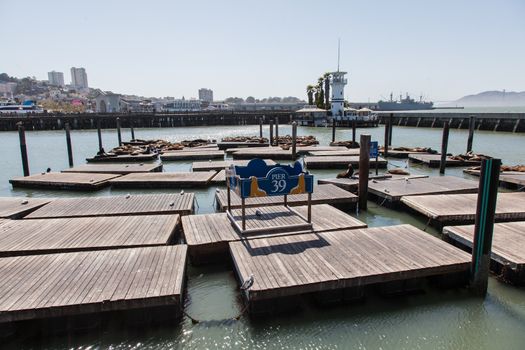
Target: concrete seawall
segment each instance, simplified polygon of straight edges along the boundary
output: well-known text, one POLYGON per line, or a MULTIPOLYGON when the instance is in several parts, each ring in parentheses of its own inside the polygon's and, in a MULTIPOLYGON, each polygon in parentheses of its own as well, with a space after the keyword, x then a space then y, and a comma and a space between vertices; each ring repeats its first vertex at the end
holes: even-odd
POLYGON ((406 112, 397 112, 393 113, 383 112, 379 112, 380 124, 384 124, 391 117, 394 126, 426 127, 431 128, 442 128, 444 122, 448 120, 450 128, 455 129, 468 129, 470 116, 476 117, 475 130, 497 131, 512 132, 525 132, 525 113, 445 113, 434 112, 430 113, 406 112))

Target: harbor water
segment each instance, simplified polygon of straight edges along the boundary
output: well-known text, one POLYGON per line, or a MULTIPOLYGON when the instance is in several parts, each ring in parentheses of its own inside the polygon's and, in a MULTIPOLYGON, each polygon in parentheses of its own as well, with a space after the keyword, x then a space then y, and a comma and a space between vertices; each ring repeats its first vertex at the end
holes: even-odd
MULTIPOLYGON (((11 339, 0 348, 89 349, 157 349, 161 348, 188 349, 492 349, 523 349, 525 345, 525 289, 503 284, 494 277, 490 278, 488 296, 484 299, 474 298, 465 290, 431 290, 426 293, 392 298, 370 297, 359 303, 329 307, 321 307, 307 302, 300 312, 261 319, 252 319, 246 316, 237 321, 232 320, 243 308, 231 266, 221 265, 209 267, 189 267, 186 306, 186 312, 202 322, 193 325, 186 317, 175 324, 142 328, 138 331, 124 328, 94 330, 74 335, 60 335, 11 339)), ((123 190, 105 189, 96 192, 50 191, 22 189, 12 189, 8 179, 22 175, 18 132, 2 132, 0 138, 3 147, 0 177, 0 196, 60 197, 67 196, 100 196, 175 191, 179 190, 123 190)), ((53 171, 59 171, 68 167, 65 135, 64 131, 27 131, 26 136, 31 174, 45 172, 48 167, 53 171)), ((135 129, 136 137, 142 139, 162 139, 173 141, 198 138, 220 140, 223 136, 243 135, 258 136, 259 126, 219 126, 151 129, 135 129)), ((503 164, 513 165, 525 163, 525 137, 521 134, 478 131, 474 137, 474 151, 503 159, 503 164)), ((370 201, 368 212, 349 213, 366 222, 371 227, 408 223, 424 229, 426 223, 424 219, 401 211, 394 211, 370 201)), ((439 150, 441 146, 441 129, 398 127, 394 126, 392 146, 424 146, 439 150)), ((97 130, 71 132, 75 165, 84 164, 86 158, 94 155, 98 148, 97 130)), ((184 189, 196 193, 198 204, 197 213, 215 212, 213 201, 216 187, 205 189, 184 189)), ((455 154, 466 152, 467 130, 450 130, 448 152, 455 154)), ((413 174, 438 175, 437 170, 410 163, 406 160, 389 159, 389 168, 406 168, 413 174)), ((329 145, 332 129, 298 127, 298 135, 315 135, 322 145, 329 145)), ((116 130, 102 130, 103 143, 106 150, 118 145, 116 130)), ((164 171, 190 171, 192 162, 164 162, 164 171)), ((382 145, 384 134, 383 127, 357 130, 357 141, 360 133, 368 133, 382 145)), ((314 170, 313 174, 318 178, 334 177, 338 170, 314 170)), ((336 140, 350 140, 352 129, 337 129, 336 140)), ((448 168, 446 174, 467 177, 460 169, 448 168)), ((290 125, 280 125, 279 135, 292 134, 290 125)), ((123 129, 123 140, 130 139, 129 130, 123 129)), ((430 227, 426 232, 437 235, 430 227)), ((264 131, 266 137, 269 129, 265 126, 264 131)))

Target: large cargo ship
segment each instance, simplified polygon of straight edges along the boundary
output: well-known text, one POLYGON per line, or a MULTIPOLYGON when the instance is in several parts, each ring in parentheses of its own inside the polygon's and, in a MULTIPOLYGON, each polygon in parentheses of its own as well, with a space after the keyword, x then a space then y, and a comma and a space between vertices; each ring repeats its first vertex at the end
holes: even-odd
POLYGON ((378 103, 378 109, 384 111, 421 110, 428 110, 433 109, 433 102, 424 102, 421 97, 419 101, 413 99, 407 94, 404 99, 401 95, 399 101, 393 100, 393 96, 394 95, 390 94, 390 101, 384 101, 380 100, 378 103))

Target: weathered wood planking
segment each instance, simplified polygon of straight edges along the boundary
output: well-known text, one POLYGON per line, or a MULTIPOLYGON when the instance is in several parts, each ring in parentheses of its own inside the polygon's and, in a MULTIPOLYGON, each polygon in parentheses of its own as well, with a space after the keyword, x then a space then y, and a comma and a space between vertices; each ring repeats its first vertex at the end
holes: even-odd
POLYGON ((245 293, 249 302, 308 293, 363 286, 372 284, 451 274, 468 271, 471 259, 470 255, 453 246, 410 225, 393 226, 326 232, 246 240, 228 243, 239 281, 247 280, 252 273, 254 277, 254 285, 245 293))
POLYGON ((357 149, 345 149, 347 150, 337 151, 312 151, 308 152, 309 155, 314 156, 359 156, 361 150, 357 149))
POLYGON ((25 217, 30 219, 41 218, 79 217, 98 216, 146 215, 167 214, 174 214, 187 215, 193 213, 194 205, 194 193, 186 193, 180 194, 171 194, 134 195, 124 196, 93 197, 71 198, 62 198, 56 199, 47 205, 33 212, 25 217))
POLYGON ((132 163, 130 164, 86 164, 73 167, 68 169, 62 170, 63 173, 94 173, 117 174, 144 173, 147 172, 162 172, 162 163, 132 163))
MULTIPOLYGON (((193 162, 192 167, 192 171, 218 171, 223 170, 228 167, 232 164, 239 166, 246 166, 250 160, 226 160, 224 161, 211 161, 205 162, 201 161, 197 162, 193 162)), ((264 159, 267 165, 275 165, 276 163, 272 160, 264 159)))
POLYGON ((99 313, 101 312, 165 306, 174 306, 174 310, 179 310, 183 294, 187 247, 183 245, 170 246, 134 248, 56 254, 10 257, 0 259, 0 271, 2 271, 2 282, 0 286, 0 323, 65 316, 99 313))
POLYGON ((208 159, 223 159, 225 154, 223 150, 217 150, 199 149, 201 150, 181 151, 166 152, 160 155, 160 159, 163 161, 180 161, 185 160, 208 159))
MULTIPOLYGON (((430 195, 412 196, 402 197, 401 202, 423 215, 428 217, 441 223, 440 224, 457 222, 464 223, 474 223, 477 203, 477 194, 450 194, 446 195, 430 195)), ((525 193, 520 192, 514 193, 498 193, 496 212, 495 219, 499 221, 510 221, 525 220, 525 193)))
MULTIPOLYGON (((192 215, 183 217, 182 221, 185 240, 188 245, 188 251, 192 262, 198 264, 225 259, 228 255, 228 242, 240 240, 246 237, 253 238, 267 236, 286 235, 303 233, 306 231, 260 234, 254 234, 243 237, 236 231, 225 213, 216 213, 212 214, 192 215)), ((327 204, 312 205, 312 222, 313 226, 311 232, 321 232, 335 230, 363 228, 368 227, 365 223, 327 204)), ((246 229, 266 227, 285 226, 304 222, 293 215, 283 206, 272 206, 274 207, 251 208, 246 209, 246 229), (260 211, 260 216, 256 215, 256 211, 260 211)), ((307 216, 307 205, 293 208, 299 213, 305 217, 307 216)), ((234 210, 232 214, 240 220, 241 210, 234 210)))
POLYGON ((78 190, 98 190, 109 185, 109 180, 119 177, 121 175, 115 174, 93 173, 61 173, 51 172, 32 175, 25 177, 19 177, 9 180, 13 187, 38 188, 51 189, 78 190))
POLYGON ((126 188, 171 188, 194 187, 199 187, 208 186, 212 178, 216 175, 216 171, 210 171, 206 172, 172 172, 150 173, 141 173, 129 174, 115 179, 109 182, 113 187, 126 188))
MULTIPOLYGON (((359 201, 357 196, 336 186, 329 184, 319 185, 314 187, 314 191, 312 195, 312 204, 333 204, 352 205, 359 201)), ((268 196, 266 197, 262 197, 246 198, 246 207, 270 206, 283 204, 283 196, 268 196)), ((307 205, 307 194, 300 194, 296 195, 288 195, 288 205, 292 206, 307 205)), ((216 192, 216 199, 220 210, 224 212, 227 208, 227 190, 220 190, 216 192)), ((231 206, 233 209, 237 209, 241 207, 241 199, 233 190, 231 193, 231 206)))
MULTIPOLYGON (((291 149, 285 150, 279 147, 261 147, 257 148, 243 148, 237 149, 233 152, 231 154, 234 159, 245 159, 262 158, 278 160, 293 160, 292 151, 291 149)), ((297 153, 297 157, 300 155, 297 153)))
POLYGON ((383 198, 391 202, 399 202, 403 196, 426 195, 449 194, 470 193, 478 193, 479 182, 452 176, 433 176, 431 177, 402 180, 403 181, 396 180, 370 181, 368 188, 369 193, 378 197, 383 198))
MULTIPOLYGON (((441 155, 437 154, 428 154, 412 153, 408 156, 409 160, 424 164, 432 168, 436 168, 440 166, 441 155)), ((478 165, 481 163, 478 161, 464 161, 453 159, 449 156, 447 156, 446 161, 446 167, 458 167, 465 166, 478 165)))
MULTIPOLYGON (((520 222, 498 223, 494 225, 494 230, 492 244, 491 258, 496 264, 497 269, 493 269, 496 273, 505 275, 506 279, 510 279, 512 283, 523 285, 525 282, 525 220, 520 222), (504 271, 510 267, 511 271, 504 271)), ((473 225, 468 225, 464 226, 447 226, 443 228, 443 233, 447 239, 452 241, 470 252, 472 250, 475 226, 473 225)))
MULTIPOLYGON (((412 154, 423 154, 423 155, 427 154, 431 154, 433 153, 423 152, 418 152, 402 150, 397 150, 390 148, 388 150, 388 157, 399 158, 407 158, 412 154)), ((379 150, 379 151, 381 155, 384 155, 384 149, 382 146, 379 150)))
POLYGON ((174 241, 180 221, 180 215, 159 215, 100 217, 20 220, 6 220, 0 221, 0 257, 23 255, 32 255, 92 250, 127 248, 165 245, 174 241))
POLYGON ((90 163, 97 162, 139 162, 152 161, 157 159, 158 155, 156 152, 151 154, 129 155, 121 155, 102 157, 97 157, 87 158, 86 161, 90 163))
POLYGON ((54 199, 42 198, 13 197, 0 197, 0 218, 18 219, 35 210, 51 202, 54 199))
POLYGON ((216 175, 211 179, 211 183, 214 185, 226 185, 226 173, 225 169, 223 169, 216 173, 216 175))
MULTIPOLYGON (((500 177, 499 181, 500 185, 507 187, 521 187, 525 186, 525 172, 504 171, 500 173, 500 177)), ((463 170, 463 172, 474 176, 480 176, 480 170, 476 169, 476 170, 467 168, 463 170)))
POLYGON ((223 150, 233 149, 240 148, 244 148, 263 147, 269 147, 269 143, 268 142, 264 143, 254 142, 218 142, 218 149, 223 150))
MULTIPOLYGON (((355 193, 358 191, 359 178, 358 176, 351 178, 336 178, 322 179, 318 179, 318 184, 332 184, 345 190, 355 193)), ((379 176, 370 175, 369 180, 371 182, 377 182, 385 180, 394 180, 398 181, 407 179, 411 179, 424 178, 429 176, 427 175, 408 175, 406 176, 402 175, 388 174, 378 175, 379 176)))
MULTIPOLYGON (((305 166, 309 169, 339 169, 347 168, 350 163, 355 168, 359 168, 359 156, 308 156, 304 158, 305 166)), ((387 161, 379 156, 377 163, 379 168, 387 168, 387 161)), ((374 168, 376 164, 376 158, 370 158, 370 168, 374 168)))

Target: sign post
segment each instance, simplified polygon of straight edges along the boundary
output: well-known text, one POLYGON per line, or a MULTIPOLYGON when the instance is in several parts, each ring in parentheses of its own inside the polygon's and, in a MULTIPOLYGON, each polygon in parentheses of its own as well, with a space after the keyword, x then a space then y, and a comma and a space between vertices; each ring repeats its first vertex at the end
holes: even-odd
POLYGON ((379 152, 378 141, 371 141, 370 144, 370 159, 375 158, 375 172, 377 176, 378 174, 378 160, 379 152))

